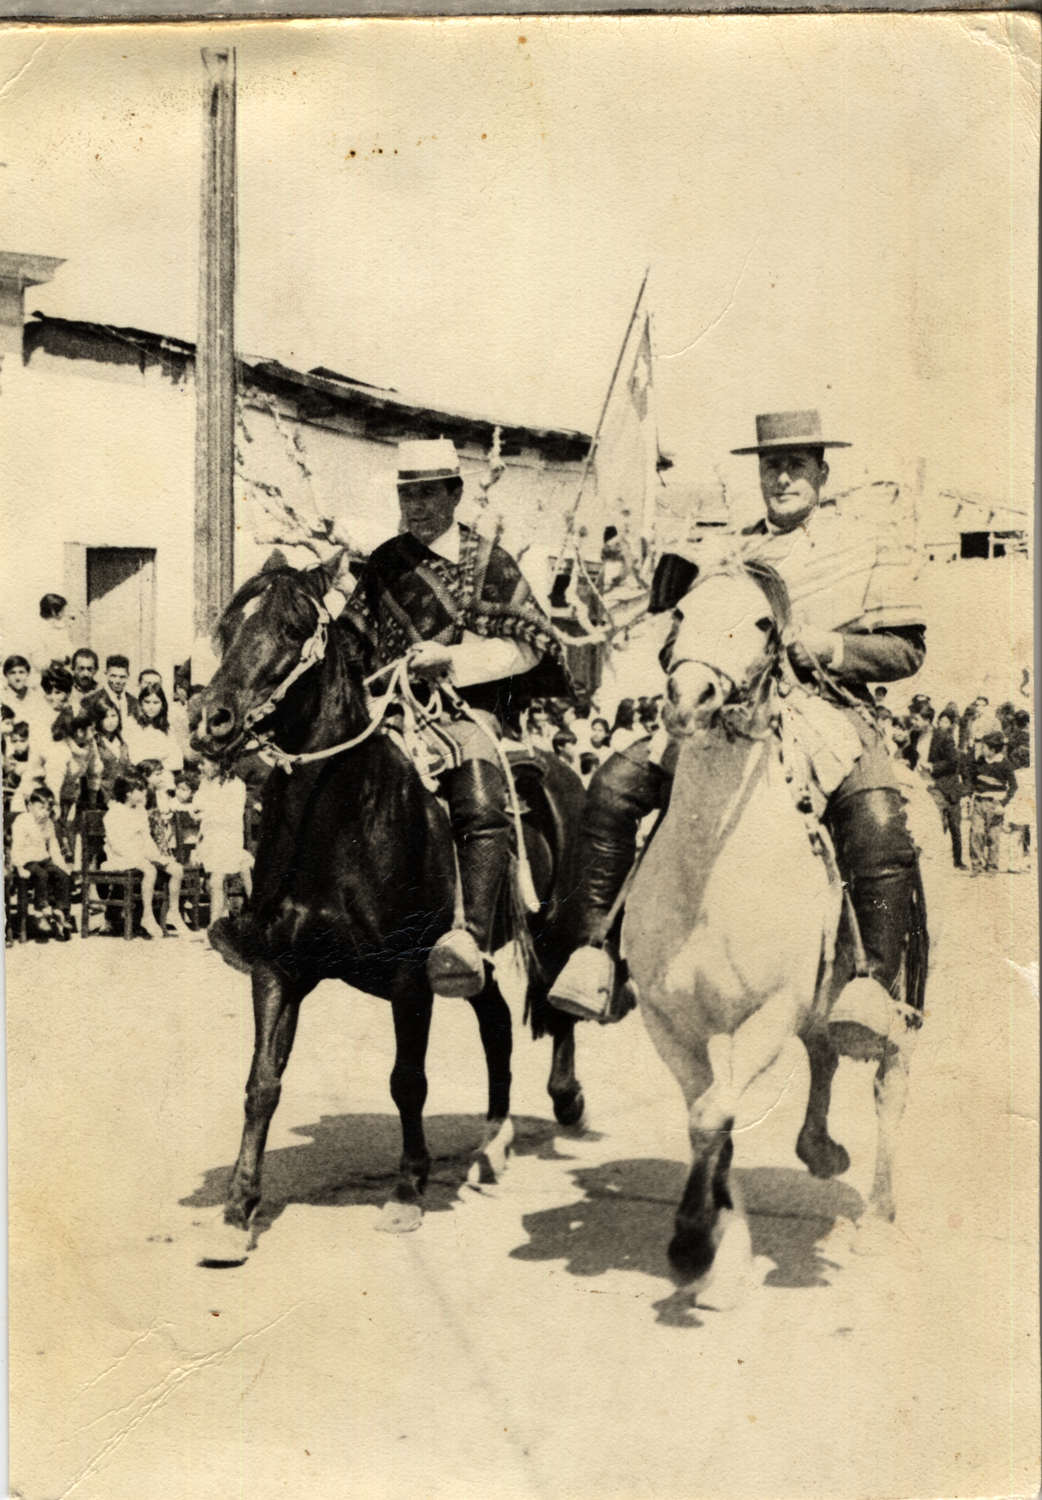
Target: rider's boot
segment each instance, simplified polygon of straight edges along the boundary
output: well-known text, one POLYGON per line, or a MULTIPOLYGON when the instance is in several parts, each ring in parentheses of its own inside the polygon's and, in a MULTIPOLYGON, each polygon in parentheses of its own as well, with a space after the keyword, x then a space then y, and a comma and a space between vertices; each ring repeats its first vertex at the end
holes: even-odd
POLYGON ((839 996, 830 1017, 830 1024, 861 1028, 884 1039, 889 1033, 895 1002, 906 1001, 914 1011, 921 1008, 927 956, 925 908, 916 850, 906 822, 901 794, 894 789, 878 788, 854 793, 830 805, 827 813, 840 868, 848 885, 873 986, 855 979, 839 996))
POLYGON ((611 911, 635 860, 638 833, 642 819, 666 803, 671 778, 648 758, 650 744, 644 741, 610 757, 591 780, 584 807, 580 840, 579 865, 584 874, 581 888, 580 943, 551 988, 550 1001, 557 1007, 584 1018, 605 1020, 615 983, 615 962, 604 946, 612 923, 611 911))
POLYGON ((458 854, 466 926, 451 929, 433 947, 427 961, 427 976, 435 995, 468 998, 481 992, 485 984, 485 964, 489 961, 494 915, 511 853, 511 831, 506 780, 499 766, 489 761, 471 760, 443 775, 442 786, 449 805, 452 830, 458 854))

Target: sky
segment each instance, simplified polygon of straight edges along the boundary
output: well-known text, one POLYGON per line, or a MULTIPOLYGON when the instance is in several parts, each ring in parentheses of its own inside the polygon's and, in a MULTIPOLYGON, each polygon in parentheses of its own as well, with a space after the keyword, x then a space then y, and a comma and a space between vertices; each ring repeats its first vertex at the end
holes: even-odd
POLYGON ((236 45, 238 84, 239 267, 237 345, 305 369, 320 364, 440 406, 508 421, 593 430, 644 269, 653 319, 655 392, 661 447, 674 458, 673 482, 755 488, 755 464, 728 451, 751 440, 757 411, 819 407, 828 432, 855 445, 833 461, 834 483, 907 476, 924 457, 929 489, 958 488, 1028 508, 1033 478, 1038 128, 1037 16, 594 17, 5 29, 0 40, 0 248, 65 257, 52 284, 29 293, 28 309, 195 338, 203 45, 236 45))

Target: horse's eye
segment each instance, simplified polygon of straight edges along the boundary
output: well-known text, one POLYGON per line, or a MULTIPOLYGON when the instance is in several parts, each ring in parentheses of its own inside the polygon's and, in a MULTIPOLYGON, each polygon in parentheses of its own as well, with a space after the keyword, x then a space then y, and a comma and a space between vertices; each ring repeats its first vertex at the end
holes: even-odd
POLYGON ((773 619, 767 615, 759 619, 755 622, 756 628, 765 633, 769 633, 773 625, 773 619))

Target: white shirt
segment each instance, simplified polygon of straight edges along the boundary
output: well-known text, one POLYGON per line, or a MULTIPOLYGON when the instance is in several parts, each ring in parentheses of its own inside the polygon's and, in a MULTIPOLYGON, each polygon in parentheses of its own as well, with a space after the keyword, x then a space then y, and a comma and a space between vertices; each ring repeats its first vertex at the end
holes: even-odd
MULTIPOLYGON (((484 638, 465 630, 460 644, 449 648, 452 658, 452 678, 456 685, 463 687, 520 675, 532 669, 540 659, 540 654, 525 642, 496 638, 484 638)), ((453 564, 459 565, 461 536, 459 523, 454 521, 447 531, 434 541, 426 544, 432 552, 453 564)))

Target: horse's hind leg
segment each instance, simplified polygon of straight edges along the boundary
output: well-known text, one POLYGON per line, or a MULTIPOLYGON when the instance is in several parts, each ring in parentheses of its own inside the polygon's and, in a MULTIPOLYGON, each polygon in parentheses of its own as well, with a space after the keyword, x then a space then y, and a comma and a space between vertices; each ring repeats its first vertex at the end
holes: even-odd
POLYGON ((403 1144, 398 1177, 392 1197, 385 1206, 378 1227, 388 1232, 399 1233, 419 1228, 422 1218, 421 1200, 429 1176, 431 1159, 426 1143, 422 1117, 428 1089, 425 1065, 434 996, 422 980, 393 997, 392 1010, 396 1041, 396 1056, 390 1079, 391 1094, 400 1116, 403 1144))
POLYGON ((310 983, 294 980, 271 965, 258 963, 253 966, 252 981, 255 1030, 254 1052, 246 1089, 244 1126, 239 1155, 234 1168, 222 1219, 213 1232, 204 1259, 217 1263, 244 1259, 249 1244, 249 1221, 260 1200, 262 1162, 269 1127, 281 1094, 281 1079, 289 1059, 295 1035, 300 1003, 311 987, 310 983))
POLYGON ((488 1109, 483 1137, 467 1177, 472 1186, 496 1184, 506 1168, 507 1159, 513 1139, 513 1127, 510 1116, 512 1037, 512 1020, 510 1010, 494 978, 490 976, 483 991, 469 1000, 477 1019, 488 1072, 488 1109))
POLYGON ((828 1118, 833 1078, 840 1059, 824 1025, 812 1019, 802 1034, 810 1066, 810 1086, 805 1119, 796 1143, 796 1154, 816 1178, 829 1178, 843 1174, 850 1168, 850 1157, 845 1148, 831 1138, 828 1132, 828 1118))

